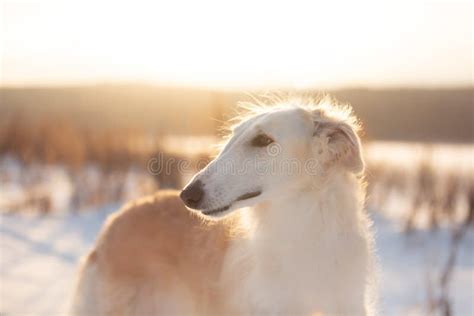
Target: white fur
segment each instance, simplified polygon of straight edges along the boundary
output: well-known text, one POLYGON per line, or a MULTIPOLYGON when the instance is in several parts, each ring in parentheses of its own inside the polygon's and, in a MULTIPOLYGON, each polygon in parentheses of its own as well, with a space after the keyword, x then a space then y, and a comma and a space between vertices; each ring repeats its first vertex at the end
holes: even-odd
POLYGON ((235 288, 239 289, 232 298, 235 307, 245 315, 277 314, 290 315, 311 315, 317 312, 327 315, 370 315, 373 308, 373 297, 370 296, 371 238, 367 229, 368 221, 360 211, 361 201, 358 192, 358 180, 340 175, 331 180, 321 192, 315 192, 310 189, 303 189, 275 199, 267 205, 246 211, 255 226, 251 238, 233 246, 227 257, 223 277, 228 278, 231 285, 236 272, 242 264, 251 268, 245 272, 245 278, 236 280, 235 288))

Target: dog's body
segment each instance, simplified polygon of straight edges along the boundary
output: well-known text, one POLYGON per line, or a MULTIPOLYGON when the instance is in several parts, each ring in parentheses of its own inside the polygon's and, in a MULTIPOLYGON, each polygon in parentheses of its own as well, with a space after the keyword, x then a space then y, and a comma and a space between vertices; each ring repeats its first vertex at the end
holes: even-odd
POLYGON ((364 191, 358 174, 363 167, 359 140, 350 123, 319 108, 311 111, 296 106, 256 115, 240 124, 219 156, 193 179, 180 195, 186 204, 208 216, 222 217, 236 209, 243 209, 217 222, 186 209, 176 192, 163 192, 129 205, 108 221, 95 246, 83 265, 73 308, 75 315, 309 315, 320 313, 324 315, 365 315, 370 313, 370 283, 372 279, 372 239, 367 218, 363 210, 364 191), (255 170, 245 169, 242 174, 223 173, 220 167, 229 156, 241 163, 241 154, 259 156, 263 161, 292 159, 305 164, 310 157, 316 157, 314 169, 297 174, 257 174, 255 170), (263 150, 272 143, 278 144, 278 153, 263 150))

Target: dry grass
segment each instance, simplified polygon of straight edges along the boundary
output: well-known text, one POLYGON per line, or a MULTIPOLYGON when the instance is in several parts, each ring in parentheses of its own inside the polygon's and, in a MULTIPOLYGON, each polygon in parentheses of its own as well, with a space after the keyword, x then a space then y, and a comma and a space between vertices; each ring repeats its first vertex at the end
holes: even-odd
POLYGON ((179 162, 187 159, 204 161, 210 159, 204 154, 188 157, 170 150, 161 144, 163 139, 160 135, 153 135, 143 130, 118 128, 114 129, 89 129, 75 125, 72 121, 64 120, 45 121, 27 124, 19 118, 0 127, 0 181, 5 189, 12 185, 22 191, 21 198, 10 198, 9 193, 5 190, 4 198, 0 200, 2 208, 12 212, 30 210, 46 213, 56 210, 54 192, 51 183, 61 182, 64 191, 64 186, 70 186, 70 203, 61 204, 69 209, 78 210, 105 204, 124 201, 135 196, 151 193, 160 187, 177 188, 183 186, 183 175, 178 172, 179 162), (174 161, 168 170, 153 174, 148 168, 148 162, 153 158, 158 159, 158 164, 164 164, 168 161, 174 161))

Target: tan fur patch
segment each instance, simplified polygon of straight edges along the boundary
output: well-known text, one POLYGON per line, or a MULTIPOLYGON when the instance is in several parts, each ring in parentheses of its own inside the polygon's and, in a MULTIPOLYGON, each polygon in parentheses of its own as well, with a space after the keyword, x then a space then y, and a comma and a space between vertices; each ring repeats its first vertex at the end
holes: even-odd
POLYGON ((186 209, 179 197, 177 191, 161 191, 151 197, 145 198, 129 204, 109 218, 98 240, 96 249, 89 256, 89 260, 98 260, 98 267, 107 280, 113 283, 130 282, 155 282, 164 290, 172 288, 177 282, 181 282, 205 311, 209 312, 208 307, 219 308, 215 303, 223 300, 218 299, 219 291, 217 284, 222 264, 231 236, 236 237, 235 227, 231 234, 226 221, 215 222, 207 220, 186 209))

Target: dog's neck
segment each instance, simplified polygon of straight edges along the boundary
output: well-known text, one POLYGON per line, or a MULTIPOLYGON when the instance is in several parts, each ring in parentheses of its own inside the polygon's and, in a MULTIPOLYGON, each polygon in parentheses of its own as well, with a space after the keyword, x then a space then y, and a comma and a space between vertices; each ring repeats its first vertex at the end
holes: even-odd
MULTIPOLYGON (((240 304, 246 297, 257 295, 256 300, 265 300, 267 295, 275 295, 280 300, 292 299, 310 304, 309 310, 315 302, 314 294, 318 293, 319 302, 323 307, 341 288, 338 278, 348 278, 354 268, 350 268, 354 256, 361 256, 366 249, 365 242, 361 238, 362 192, 359 180, 352 175, 346 174, 335 175, 319 188, 306 187, 260 204, 250 209, 245 210, 240 218, 250 230, 247 238, 237 239, 233 245, 224 270, 225 282, 235 282, 235 287, 243 286, 250 294, 244 292, 243 296, 237 296, 234 301, 240 304), (291 287, 292 291, 279 291, 278 289, 282 284, 291 287), (271 293, 262 293, 260 287, 266 288, 271 293)), ((356 274, 364 278, 363 269, 359 271, 357 264, 356 274)))
POLYGON ((272 200, 261 203, 250 210, 253 221, 253 230, 256 237, 269 238, 287 236, 296 239, 305 238, 304 234, 312 232, 319 233, 327 231, 339 233, 347 232, 357 229, 359 215, 363 200, 363 195, 360 185, 360 181, 350 174, 333 174, 322 187, 314 188, 308 186, 291 190, 272 200), (288 234, 294 234, 294 236, 288 236, 288 234))

